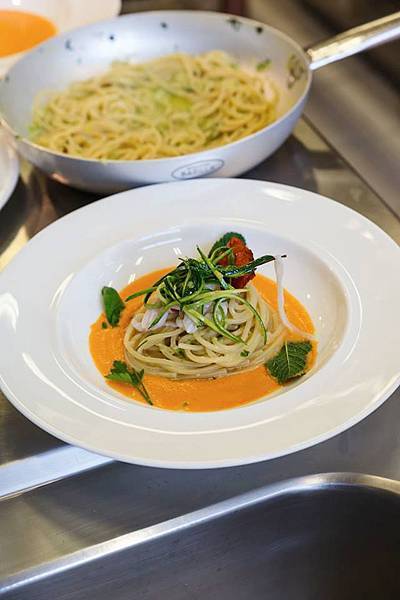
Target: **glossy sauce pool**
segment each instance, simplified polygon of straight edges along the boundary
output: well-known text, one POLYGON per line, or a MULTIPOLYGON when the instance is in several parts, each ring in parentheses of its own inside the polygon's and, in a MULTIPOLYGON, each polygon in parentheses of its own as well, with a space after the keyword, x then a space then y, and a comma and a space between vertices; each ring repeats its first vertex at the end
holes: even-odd
MULTIPOLYGON (((222 410, 246 404, 282 388, 267 372, 263 365, 254 369, 216 379, 197 379, 176 381, 158 376, 148 375, 144 378, 145 385, 155 406, 165 409, 198 412, 222 410)), ((103 312, 91 327, 89 342, 91 354, 98 369, 104 375, 109 373, 114 360, 124 360, 124 349, 123 340, 125 331, 133 315, 142 303, 142 299, 138 298, 129 302, 121 314, 119 326, 112 328, 103 329, 102 324, 106 320, 103 312)), ((299 328, 310 333, 314 333, 314 326, 308 313, 301 303, 285 290, 285 307, 289 320, 299 328)), ((149 287, 171 268, 153 272, 138 279, 121 290, 120 294, 123 299, 135 292, 149 287)), ((277 307, 277 295, 276 284, 273 280, 257 274, 253 282, 264 298, 273 308, 277 307)), ((141 395, 131 386, 116 382, 106 382, 115 390, 136 401, 145 402, 141 395)), ((317 343, 313 343, 313 349, 309 356, 309 367, 315 360, 317 343)))

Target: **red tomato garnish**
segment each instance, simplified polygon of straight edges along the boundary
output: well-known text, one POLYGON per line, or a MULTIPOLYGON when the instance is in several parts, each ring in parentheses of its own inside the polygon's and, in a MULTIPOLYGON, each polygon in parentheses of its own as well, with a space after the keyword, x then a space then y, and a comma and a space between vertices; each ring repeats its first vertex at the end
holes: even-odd
MULTIPOLYGON (((234 257, 234 264, 237 266, 243 266, 255 259, 252 252, 240 238, 232 237, 228 242, 227 246, 232 249, 234 257)), ((250 280, 255 277, 255 272, 250 273, 236 278, 231 278, 231 284, 236 288, 244 288, 250 280)), ((224 257, 219 263, 225 266, 229 265, 228 257, 224 257)))

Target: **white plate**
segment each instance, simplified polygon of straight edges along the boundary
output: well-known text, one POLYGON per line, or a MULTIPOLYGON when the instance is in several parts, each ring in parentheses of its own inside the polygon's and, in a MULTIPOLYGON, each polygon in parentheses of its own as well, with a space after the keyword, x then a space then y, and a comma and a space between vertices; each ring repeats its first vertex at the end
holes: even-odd
POLYGON ((7 202, 13 191, 17 182, 19 173, 19 162, 15 151, 7 141, 5 133, 0 128, 0 210, 5 204, 7 202))
MULTIPOLYGON (((38 425, 67 442, 129 462, 165 467, 193 468, 243 464, 283 455, 320 442, 358 422, 382 403, 399 382, 398 327, 400 248, 372 222, 338 203, 299 189, 259 181, 211 179, 164 184, 128 191, 84 207, 63 218, 41 232, 22 250, 0 277, 0 337, 3 350, 0 354, 0 381, 6 395, 19 410, 38 425), (242 230, 255 254, 287 252, 285 284, 307 307, 316 325, 319 342, 319 358, 312 373, 285 392, 236 409, 211 413, 191 413, 164 411, 125 399, 108 387, 92 363, 87 344, 89 327, 100 311, 99 290, 105 284, 121 288, 129 279, 176 262, 176 255, 192 253, 196 243, 207 245, 225 230, 242 230)), ((272 267, 268 264, 260 271, 272 275, 272 267)))
MULTIPOLYGON (((77 27, 82 26, 101 20, 114 17, 119 14, 121 6, 121 0, 107 0, 105 1, 93 0, 0 0, 0 10, 20 10, 35 13, 50 19, 56 26, 59 34, 77 27)), ((0 77, 4 75, 11 65, 24 55, 26 51, 0 58, 0 77)))

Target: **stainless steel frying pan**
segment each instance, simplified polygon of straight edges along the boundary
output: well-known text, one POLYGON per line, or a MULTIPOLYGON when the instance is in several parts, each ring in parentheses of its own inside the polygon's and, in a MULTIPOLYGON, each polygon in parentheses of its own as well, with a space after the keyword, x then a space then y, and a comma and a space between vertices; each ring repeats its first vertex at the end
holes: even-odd
POLYGON ((108 193, 143 184, 208 176, 236 176, 250 169, 274 152, 287 138, 301 114, 309 92, 313 71, 325 65, 396 38, 400 36, 400 12, 358 27, 304 50, 283 33, 260 22, 219 13, 192 11, 155 11, 124 16, 78 29, 43 43, 20 60, 0 83, 0 110, 3 125, 14 137, 18 149, 21 154, 52 177, 69 185, 92 191, 108 193), (270 61, 266 75, 276 83, 280 92, 277 121, 254 134, 233 143, 214 149, 174 158, 136 161, 104 161, 80 159, 49 151, 30 142, 27 138, 34 96, 43 89, 62 89, 73 81, 89 77, 106 69, 112 61, 119 59, 142 61, 177 51, 199 53, 213 49, 221 49, 230 53, 246 66, 255 66, 262 61, 270 61))

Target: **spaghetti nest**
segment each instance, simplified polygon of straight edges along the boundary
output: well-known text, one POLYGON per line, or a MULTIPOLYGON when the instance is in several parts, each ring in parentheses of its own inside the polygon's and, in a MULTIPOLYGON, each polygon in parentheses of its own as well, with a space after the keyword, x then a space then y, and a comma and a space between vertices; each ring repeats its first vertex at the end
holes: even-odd
POLYGON ((103 75, 72 84, 64 91, 39 96, 35 103, 31 128, 31 140, 51 150, 77 157, 104 160, 140 160, 179 156, 227 144, 256 132, 276 119, 277 92, 265 75, 240 68, 232 57, 221 51, 214 50, 197 56, 179 53, 142 63, 115 62, 103 75))
MULTIPOLYGON (((211 310, 221 312, 217 317, 223 324, 225 332, 229 332, 230 336, 206 325, 199 327, 188 328, 183 315, 178 316, 170 310, 164 325, 155 331, 138 331, 137 327, 142 324, 146 313, 144 305, 138 312, 126 331, 124 342, 126 363, 131 367, 139 371, 143 369, 146 373, 174 379, 217 378, 239 371, 253 369, 269 360, 278 351, 284 339, 285 329, 280 320, 277 312, 271 308, 251 283, 245 289, 236 291, 231 297, 214 307, 205 306, 205 319, 211 319, 211 310)), ((148 320, 155 317, 153 313, 148 320)))

